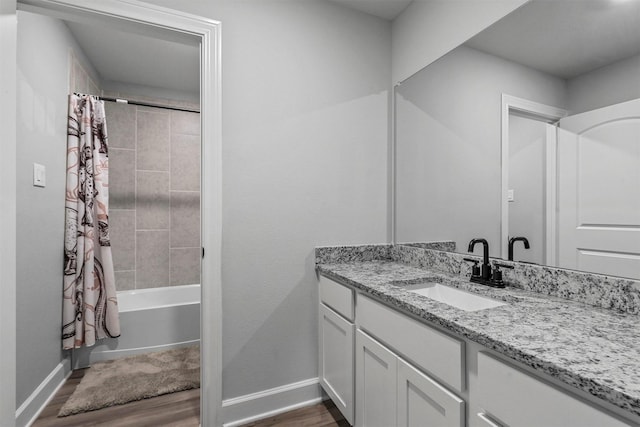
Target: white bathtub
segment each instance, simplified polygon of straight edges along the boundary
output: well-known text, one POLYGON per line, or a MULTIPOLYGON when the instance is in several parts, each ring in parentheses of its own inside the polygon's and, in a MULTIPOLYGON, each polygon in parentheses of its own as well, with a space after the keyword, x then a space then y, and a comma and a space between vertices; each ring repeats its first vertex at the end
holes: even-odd
POLYGON ((131 355, 197 344, 200 339, 200 285, 186 285, 180 286, 127 291, 118 292, 118 302, 121 333, 121 337, 98 341, 95 346, 88 348, 84 347, 73 351, 72 361, 74 369, 86 367, 95 362, 114 359, 131 355))

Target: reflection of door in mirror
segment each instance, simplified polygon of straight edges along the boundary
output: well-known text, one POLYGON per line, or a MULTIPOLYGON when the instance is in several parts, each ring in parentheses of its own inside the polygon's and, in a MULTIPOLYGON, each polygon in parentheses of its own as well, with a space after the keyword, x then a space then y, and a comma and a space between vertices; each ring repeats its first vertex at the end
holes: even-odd
POLYGON ((509 237, 521 236, 527 238, 530 244, 530 249, 525 250, 522 244, 515 245, 514 252, 514 260, 532 262, 540 264, 546 263, 546 222, 545 209, 546 205, 547 159, 546 139, 547 133, 547 127, 553 127, 542 121, 509 113, 509 168, 508 187, 509 191, 508 206, 508 227, 509 237))
POLYGON ((525 250, 525 245, 518 243, 513 246, 513 260, 530 262, 547 265, 556 265, 556 133, 556 122, 567 115, 567 110, 504 94, 502 94, 502 189, 501 254, 504 259, 508 258, 509 239, 513 237, 525 237, 528 241, 530 248, 525 250))
POLYGON ((558 196, 559 212, 558 235, 558 260, 561 267, 640 279, 640 167, 640 99, 638 99, 561 119, 558 134, 558 196))

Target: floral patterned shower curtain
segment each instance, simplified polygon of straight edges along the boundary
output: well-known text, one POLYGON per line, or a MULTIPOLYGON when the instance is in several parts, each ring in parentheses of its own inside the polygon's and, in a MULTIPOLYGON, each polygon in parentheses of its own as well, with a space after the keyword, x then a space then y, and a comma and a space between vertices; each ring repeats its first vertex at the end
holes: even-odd
POLYGON ((69 349, 95 345, 95 340, 107 337, 116 337, 120 335, 114 272, 109 236, 108 213, 108 154, 104 102, 92 96, 75 94, 69 96, 69 108, 67 146, 67 174, 65 204, 64 278, 63 303, 63 328, 62 333, 63 349, 69 349))

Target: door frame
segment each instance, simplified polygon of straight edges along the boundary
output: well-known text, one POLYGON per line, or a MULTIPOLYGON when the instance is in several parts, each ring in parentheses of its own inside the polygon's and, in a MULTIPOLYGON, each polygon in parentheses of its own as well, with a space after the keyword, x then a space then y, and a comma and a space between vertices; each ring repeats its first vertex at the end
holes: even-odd
MULTIPOLYGON (((567 110, 539 103, 525 99, 502 93, 501 122, 501 230, 500 238, 501 256, 504 260, 508 258, 509 215, 508 198, 509 158, 509 116, 512 111, 533 119, 552 124, 556 123, 568 114, 567 110)), ((555 264, 557 215, 556 184, 556 149, 557 145, 555 132, 547 132, 546 161, 546 205, 545 209, 546 237, 545 264, 550 265, 555 264)))
POLYGON ((2 290, 2 299, 0 299, 0 340, 2 347, 0 354, 0 413, 0 426, 14 426, 16 411, 16 239, 16 171, 16 130, 17 126, 16 101, 16 76, 17 23, 16 16, 16 0, 0 0, 0 50, 4 58, 0 63, 0 233, 0 286, 2 290))
MULTIPOLYGON (((200 103, 202 164, 201 189, 201 226, 202 246, 207 249, 201 265, 201 388, 200 423, 204 426, 220 425, 222 397, 221 375, 222 371, 221 344, 222 321, 221 288, 222 174, 221 146, 222 142, 221 122, 221 25, 218 21, 134 0, 17 0, 17 9, 29 11, 67 19, 106 24, 114 28, 157 37, 160 31, 164 36, 168 33, 177 40, 186 39, 200 41, 200 103)), ((2 276, 3 280, 13 274, 9 300, 2 305, 8 305, 9 313, 15 313, 15 258, 13 272, 2 276)), ((3 352, 15 352, 15 319, 12 336, 7 334, 9 342, 3 342, 3 352)), ((14 89, 13 95, 1 101, 2 111, 15 107, 16 97, 14 89)), ((0 390, 3 396, 8 396, 13 407, 15 400, 15 379, 9 386, 14 388, 4 395, 5 387, 0 390)), ((9 144, 13 154, 11 161, 15 162, 15 122, 9 144)), ((4 424, 5 414, 0 412, 0 424, 12 426, 15 422, 15 409, 12 424, 4 424)), ((7 44, 15 50, 17 32, 7 44)), ((2 175, 3 207, 5 195, 5 176, 2 175)), ((3 31, 2 47, 4 52, 6 35, 3 31)), ((15 373, 15 356, 12 365, 8 369, 15 373)), ((2 326, 12 326, 2 317, 2 326)), ((10 262, 3 256, 3 267, 10 262)), ((15 192, 12 203, 15 215, 15 192)), ((12 178, 15 184, 15 165, 12 178)), ((11 68, 15 74, 15 60, 11 68)), ((3 226, 3 237, 7 229, 3 226)), ((10 84, 3 80, 1 85, 10 84)), ((11 18, 15 21, 15 13, 11 18)))

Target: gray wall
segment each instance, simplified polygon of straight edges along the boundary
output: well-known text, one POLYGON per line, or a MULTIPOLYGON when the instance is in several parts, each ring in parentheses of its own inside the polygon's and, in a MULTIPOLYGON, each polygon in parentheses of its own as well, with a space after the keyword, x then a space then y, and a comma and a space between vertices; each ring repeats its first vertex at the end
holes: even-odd
MULTIPOLYGON (((200 119, 198 113, 185 112, 105 102, 109 143, 110 185, 110 230, 117 289, 123 290, 161 287, 200 283, 200 161, 200 119)), ((173 104, 167 100, 152 100, 156 104, 173 104)))
POLYGON ((226 77, 223 88, 223 201, 223 398, 235 397, 317 376, 317 281, 314 268, 313 246, 330 244, 384 242, 386 238, 387 156, 387 109, 390 72, 390 28, 387 22, 324 2, 272 1, 257 0, 242 2, 231 1, 222 4, 221 17, 225 26, 223 51, 230 52, 223 60, 223 73, 226 77))
MULTIPOLYGON (((314 269, 313 249, 315 245, 382 242, 386 240, 388 84, 390 80, 390 23, 322 1, 219 0, 207 3, 191 0, 179 3, 180 9, 223 21, 223 27, 223 302, 223 395, 224 399, 253 393, 317 376, 317 281, 314 269)), ((156 4, 177 8, 174 0, 155 0, 156 4)))
POLYGON ((412 77, 399 87, 397 101, 397 196, 397 242, 444 240, 454 239, 459 251, 466 251, 469 240, 475 237, 484 237, 489 241, 492 255, 499 256, 501 171, 500 162, 501 120, 501 94, 504 93, 553 106, 564 107, 567 83, 561 79, 463 46, 456 49, 412 77))
POLYGON ((574 78, 568 80, 568 108, 571 114, 576 114, 634 99, 640 98, 640 54, 614 63, 574 78))
MULTIPOLYGON (((18 87, 17 182, 17 316, 16 345, 17 365, 16 404, 20 405, 66 356, 61 347, 62 265, 65 185, 67 104, 69 84, 69 49, 74 48, 77 58, 83 58, 67 28, 61 21, 20 11, 18 17, 18 87), (46 166, 46 188, 32 187, 33 162, 46 166)), ((84 69, 94 74, 85 62, 84 69)))

